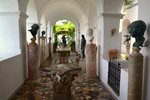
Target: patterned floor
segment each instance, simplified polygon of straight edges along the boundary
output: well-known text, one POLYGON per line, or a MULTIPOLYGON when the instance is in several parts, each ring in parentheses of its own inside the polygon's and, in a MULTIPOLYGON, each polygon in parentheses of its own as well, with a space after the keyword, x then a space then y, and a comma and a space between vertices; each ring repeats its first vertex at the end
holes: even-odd
MULTIPOLYGON (((98 78, 93 80, 87 80, 85 76, 85 60, 80 60, 79 66, 83 69, 82 70, 78 77, 76 77, 72 84, 71 91, 72 95, 71 100, 114 100, 112 96, 110 94, 103 86, 98 78)), ((53 84, 51 80, 51 78, 47 77, 42 72, 41 75, 41 80, 39 84, 33 84, 26 80, 23 86, 15 95, 12 99, 13 100, 54 100, 52 99, 53 95, 53 84)), ((47 68, 52 66, 55 67, 62 66, 71 67, 76 66, 78 65, 75 60, 75 54, 71 54, 71 55, 70 59, 69 64, 61 64, 57 63, 57 58, 54 58, 53 61, 49 62, 51 61, 49 60, 42 65, 42 67, 46 67, 47 68)), ((66 100, 62 98, 61 100, 66 100)))

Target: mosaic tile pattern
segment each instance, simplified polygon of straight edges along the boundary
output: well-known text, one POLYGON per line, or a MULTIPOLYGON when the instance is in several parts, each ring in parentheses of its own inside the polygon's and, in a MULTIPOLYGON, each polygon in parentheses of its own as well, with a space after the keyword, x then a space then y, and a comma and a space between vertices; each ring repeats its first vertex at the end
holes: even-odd
MULTIPOLYGON (((99 79, 98 78, 93 80, 87 80, 85 76, 85 70, 83 69, 81 73, 80 73, 78 77, 76 77, 72 84, 71 92, 72 94, 71 100, 114 100, 112 96, 110 94, 104 87, 101 83, 99 79)), ((25 82, 21 89, 18 91, 12 99, 13 100, 52 100, 53 94, 53 84, 51 80, 51 78, 45 76, 47 75, 41 71, 41 80, 39 84, 31 83, 27 80, 25 82)), ((67 66, 71 65, 71 67, 75 66, 77 65, 75 60, 74 60, 75 55, 73 54, 72 53, 70 59, 72 59, 72 62, 68 64, 58 64, 54 61, 48 62, 51 60, 47 60, 49 61, 44 63, 46 64, 41 66, 43 67, 55 67, 59 68, 60 65, 67 66)), ((86 60, 81 60, 80 63, 81 68, 82 68, 86 65, 84 63, 85 61, 86 60)), ((55 58, 52 60, 56 60, 55 58)), ((64 99, 62 98, 62 100, 66 100, 64 99)))

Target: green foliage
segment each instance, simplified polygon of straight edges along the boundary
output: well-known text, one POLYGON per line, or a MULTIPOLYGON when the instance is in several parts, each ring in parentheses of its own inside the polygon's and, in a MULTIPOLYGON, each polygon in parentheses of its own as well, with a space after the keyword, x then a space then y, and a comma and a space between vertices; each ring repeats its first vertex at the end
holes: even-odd
POLYGON ((55 37, 54 36, 54 41, 55 47, 57 43, 58 45, 58 41, 57 36, 60 35, 66 35, 66 37, 68 41, 68 46, 70 46, 73 51, 75 48, 75 27, 73 23, 69 21, 65 21, 67 22, 61 22, 64 24, 55 24, 53 28, 54 35, 55 37))
POLYGON ((124 0, 124 5, 128 5, 132 3, 134 0, 124 0))
POLYGON ((70 40, 68 44, 69 46, 70 48, 71 46, 71 50, 74 51, 75 51, 75 41, 74 40, 70 40))
POLYGON ((64 25, 59 24, 55 24, 55 27, 54 25, 53 30, 54 34, 60 35, 58 34, 64 34, 72 36, 74 36, 75 28, 75 27, 72 22, 68 21, 65 23, 62 24, 64 25))

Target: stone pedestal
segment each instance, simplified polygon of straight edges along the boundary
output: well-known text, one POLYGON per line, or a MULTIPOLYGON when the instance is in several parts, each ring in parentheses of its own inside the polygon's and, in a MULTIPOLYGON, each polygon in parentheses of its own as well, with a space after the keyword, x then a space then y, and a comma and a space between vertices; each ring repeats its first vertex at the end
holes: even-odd
POLYGON ((44 62, 46 58, 45 57, 45 41, 46 37, 42 36, 40 38, 40 63, 42 64, 44 62))
POLYGON ((86 76, 89 80, 90 79, 96 78, 96 53, 97 47, 96 49, 96 44, 87 44, 86 47, 86 76))
POLYGON ((35 40, 37 39, 33 38, 30 40, 32 41, 28 46, 28 79, 32 81, 38 81, 36 80, 40 79, 39 64, 39 50, 38 46, 35 42, 35 40))
POLYGON ((143 68, 143 55, 139 52, 140 50, 140 48, 137 48, 133 47, 133 51, 132 52, 129 56, 129 61, 128 76, 128 100, 142 100, 142 84, 143 68))

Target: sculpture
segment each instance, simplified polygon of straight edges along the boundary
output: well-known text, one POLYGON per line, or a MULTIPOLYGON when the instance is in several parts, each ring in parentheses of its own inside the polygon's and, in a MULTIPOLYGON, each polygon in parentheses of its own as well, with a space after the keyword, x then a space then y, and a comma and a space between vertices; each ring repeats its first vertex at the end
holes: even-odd
POLYGON ((81 49, 82 59, 85 58, 85 50, 86 40, 84 36, 85 35, 82 35, 81 44, 81 49))
POLYGON ((66 38, 64 34, 62 37, 62 42, 64 49, 67 45, 66 44, 66 41, 67 43, 66 38))
POLYGON ((39 28, 39 25, 37 24, 33 24, 31 27, 31 29, 27 31, 30 31, 34 39, 35 38, 36 40, 36 35, 39 28))
POLYGON ((44 37, 45 31, 40 32, 42 33, 42 37, 43 35, 44 37))
POLYGON ((91 28, 89 28, 87 32, 87 44, 92 44, 92 42, 94 38, 93 33, 93 29, 91 28))
POLYGON ((143 47, 143 45, 145 38, 143 36, 146 29, 146 25, 142 20, 138 20, 133 22, 128 26, 128 31, 131 36, 135 38, 135 42, 133 43, 133 47, 137 47, 138 48, 143 47))

